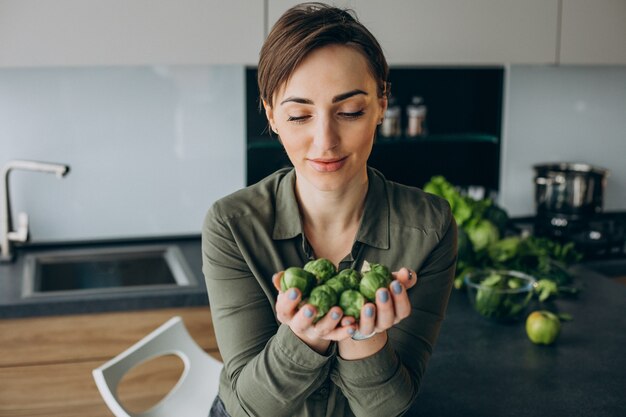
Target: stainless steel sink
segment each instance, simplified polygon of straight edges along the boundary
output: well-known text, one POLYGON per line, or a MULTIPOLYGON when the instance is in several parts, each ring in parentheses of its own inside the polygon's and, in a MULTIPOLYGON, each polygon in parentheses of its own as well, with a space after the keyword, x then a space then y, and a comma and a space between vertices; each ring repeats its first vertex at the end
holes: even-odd
POLYGON ((179 248, 173 245, 149 245, 147 246, 137 246, 45 251, 26 255, 24 262, 24 273, 22 291, 22 297, 38 297, 109 292, 150 291, 193 285, 197 284, 195 277, 191 272, 179 248))

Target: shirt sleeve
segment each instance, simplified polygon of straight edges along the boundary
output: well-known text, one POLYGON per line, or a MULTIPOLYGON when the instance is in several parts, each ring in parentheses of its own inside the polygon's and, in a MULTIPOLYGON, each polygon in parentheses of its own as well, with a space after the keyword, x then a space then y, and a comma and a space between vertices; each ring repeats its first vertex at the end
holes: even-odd
POLYGON ((293 416, 310 394, 316 390, 327 377, 334 354, 335 344, 328 355, 320 355, 299 339, 288 326, 278 325, 272 307, 265 293, 245 262, 227 222, 219 218, 214 210, 210 210, 205 219, 202 236, 203 270, 207 287, 213 322, 219 349, 223 359, 225 376, 233 395, 221 393, 227 409, 232 416, 293 416))
POLYGON ((418 272, 418 283, 408 291, 412 307, 411 315, 392 328, 388 330, 388 342, 380 351, 369 357, 359 360, 347 361, 338 357, 336 366, 331 373, 331 379, 339 386, 349 402, 351 408, 356 417, 377 416, 399 416, 406 412, 415 400, 442 323, 454 280, 457 251, 457 230, 455 221, 448 208, 445 224, 438 235, 439 242, 428 256, 418 272))

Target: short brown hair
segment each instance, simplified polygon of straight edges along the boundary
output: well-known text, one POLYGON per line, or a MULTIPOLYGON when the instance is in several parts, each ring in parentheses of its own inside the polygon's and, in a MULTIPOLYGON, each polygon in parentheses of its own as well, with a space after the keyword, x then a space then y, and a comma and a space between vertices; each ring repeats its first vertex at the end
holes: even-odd
POLYGON ((271 107, 275 95, 280 87, 286 82, 306 55, 315 49, 326 45, 339 44, 355 48, 366 58, 370 71, 378 86, 379 97, 390 94, 387 82, 389 69, 381 47, 369 30, 359 22, 352 10, 339 8, 316 2, 309 2, 292 7, 283 14, 275 24, 266 39, 260 53, 257 79, 261 98, 271 107))

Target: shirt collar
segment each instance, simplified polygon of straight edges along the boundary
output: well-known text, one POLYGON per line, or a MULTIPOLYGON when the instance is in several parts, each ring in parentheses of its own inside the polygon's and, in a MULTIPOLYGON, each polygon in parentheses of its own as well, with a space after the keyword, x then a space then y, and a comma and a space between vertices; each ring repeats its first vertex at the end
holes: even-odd
POLYGON ((356 237, 356 241, 381 249, 389 249, 390 240, 389 233, 390 214, 388 196, 385 184, 385 178, 380 172, 372 168, 368 167, 368 192, 366 197, 363 218, 356 237))
POLYGON ((288 239, 295 237, 300 234, 303 234, 300 213, 295 194, 295 169, 291 169, 284 176, 278 184, 276 195, 276 215, 272 237, 277 240, 288 239))
MULTIPOLYGON (((365 202, 363 218, 356 237, 359 242, 382 249, 389 249, 389 205, 384 178, 380 172, 368 167, 368 190, 365 202)), ((300 213, 295 193, 295 170, 291 169, 279 182, 276 194, 276 217, 273 232, 273 239, 279 240, 293 238, 303 233, 300 213)))

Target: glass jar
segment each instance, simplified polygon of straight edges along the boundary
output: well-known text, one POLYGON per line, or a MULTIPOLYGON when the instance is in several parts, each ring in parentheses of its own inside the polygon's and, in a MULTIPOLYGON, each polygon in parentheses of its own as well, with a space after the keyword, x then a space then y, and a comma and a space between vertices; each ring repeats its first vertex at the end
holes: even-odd
POLYGON ((426 120, 427 108, 424 103, 422 97, 414 96, 411 103, 406 107, 407 117, 407 126, 406 137, 415 137, 424 136, 427 134, 426 125, 426 120))
POLYGON ((394 98, 390 97, 388 106, 385 112, 384 118, 380 127, 380 136, 388 138, 401 136, 401 108, 396 102, 394 98))

